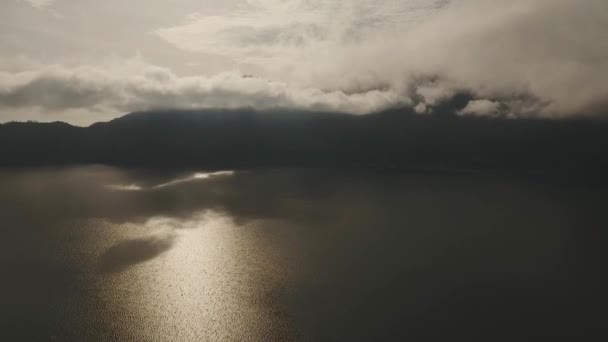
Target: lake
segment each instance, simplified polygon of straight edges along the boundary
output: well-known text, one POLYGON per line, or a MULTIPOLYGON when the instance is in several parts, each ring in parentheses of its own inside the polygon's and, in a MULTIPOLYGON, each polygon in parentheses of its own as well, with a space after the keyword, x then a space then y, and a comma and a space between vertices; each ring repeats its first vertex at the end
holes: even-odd
POLYGON ((444 340, 462 337, 490 341, 569 336, 580 339, 602 329, 606 233, 608 187, 586 182, 462 172, 428 171, 262 170, 207 172, 199 170, 161 171, 123 169, 103 166, 0 170, 0 340, 262 341, 301 341, 444 340))

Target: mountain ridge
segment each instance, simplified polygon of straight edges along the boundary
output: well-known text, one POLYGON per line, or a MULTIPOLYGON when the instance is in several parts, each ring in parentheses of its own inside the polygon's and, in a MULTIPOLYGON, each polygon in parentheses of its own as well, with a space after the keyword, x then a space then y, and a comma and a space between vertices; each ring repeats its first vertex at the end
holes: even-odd
POLYGON ((465 117, 453 115, 419 115, 405 109, 360 116, 336 113, 243 109, 239 110, 168 110, 130 113, 120 118, 83 127, 60 123, 6 123, 0 126, 0 145, 7 147, 0 157, 0 166, 63 164, 102 164, 145 167, 193 167, 216 168, 283 167, 389 167, 393 168, 432 167, 507 170, 535 169, 548 172, 601 173, 608 169, 605 157, 608 153, 608 121, 586 119, 566 120, 520 119, 465 117))

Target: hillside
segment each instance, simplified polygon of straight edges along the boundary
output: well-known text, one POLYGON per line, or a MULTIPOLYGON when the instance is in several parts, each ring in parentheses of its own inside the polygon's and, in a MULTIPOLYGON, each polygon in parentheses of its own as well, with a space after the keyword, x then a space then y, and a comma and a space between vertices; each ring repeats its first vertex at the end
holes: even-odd
POLYGON ((257 167, 365 167, 486 169, 505 170, 534 170, 540 172, 573 172, 577 174, 603 173, 608 167, 606 157, 608 150, 608 122, 588 120, 560 120, 481 118, 444 115, 418 115, 400 109, 366 116, 354 116, 341 114, 280 111, 226 110, 203 110, 199 111, 161 111, 132 113, 117 119, 83 128, 61 123, 8 123, 0 126, 0 143, 5 149, 0 155, 0 166, 96 163, 127 166, 158 167, 246 168, 257 167))

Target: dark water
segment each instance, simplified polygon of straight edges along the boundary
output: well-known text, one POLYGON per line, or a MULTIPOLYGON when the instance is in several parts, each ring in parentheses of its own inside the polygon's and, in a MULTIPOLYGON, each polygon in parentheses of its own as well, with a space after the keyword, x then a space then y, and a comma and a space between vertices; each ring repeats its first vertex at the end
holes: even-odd
POLYGON ((461 174, 291 170, 208 174, 191 172, 161 173, 103 167, 0 171, 0 340, 270 341, 441 340, 463 338, 490 341, 574 337, 579 340, 602 331, 604 320, 604 230, 608 227, 606 187, 568 182, 528 180, 476 174, 461 174))

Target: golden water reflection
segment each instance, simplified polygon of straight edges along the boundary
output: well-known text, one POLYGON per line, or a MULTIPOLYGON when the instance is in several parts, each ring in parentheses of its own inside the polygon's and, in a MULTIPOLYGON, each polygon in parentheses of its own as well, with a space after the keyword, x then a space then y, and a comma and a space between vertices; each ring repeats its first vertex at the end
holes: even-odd
POLYGON ((193 215, 190 219, 152 218, 137 227, 124 227, 115 229, 115 234, 120 235, 123 241, 142 241, 142 259, 125 254, 125 260, 113 260, 117 263, 124 262, 123 267, 114 267, 115 272, 102 272, 97 280, 105 284, 102 298, 116 319, 115 323, 125 336, 141 340, 212 340, 216 341, 237 340, 256 340, 263 341, 288 338, 291 333, 279 301, 269 298, 285 280, 285 273, 277 272, 277 260, 265 252, 263 235, 256 233, 255 223, 247 226, 238 226, 228 217, 215 211, 205 211, 193 215), (154 250, 158 245, 171 247, 154 250), (158 242, 167 241, 165 245, 158 242))

